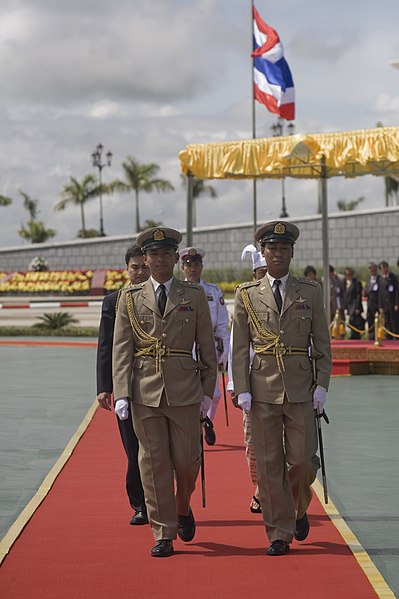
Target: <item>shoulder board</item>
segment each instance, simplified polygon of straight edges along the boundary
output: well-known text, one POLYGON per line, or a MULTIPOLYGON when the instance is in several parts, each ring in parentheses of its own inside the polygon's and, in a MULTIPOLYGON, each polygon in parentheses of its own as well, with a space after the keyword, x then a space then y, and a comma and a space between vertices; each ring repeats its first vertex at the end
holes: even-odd
POLYGON ((313 286, 313 287, 317 287, 319 284, 319 283, 310 279, 303 277, 297 277, 297 280, 301 283, 313 286))
POLYGON ((180 283, 184 286, 196 289, 198 289, 198 290, 202 288, 200 284, 193 282, 180 280, 180 283))
POLYGON ((136 284, 130 284, 122 289, 123 292, 132 291, 132 292, 135 291, 141 290, 143 287, 144 283, 140 283, 136 284))
POLYGON ((220 291, 219 287, 215 284, 214 283, 210 283, 206 282, 206 285, 212 287, 213 287, 219 291, 220 291))
POLYGON ((253 281, 245 282, 239 285, 236 289, 240 290, 248 288, 257 286, 260 284, 261 280, 262 279, 255 281, 253 281))

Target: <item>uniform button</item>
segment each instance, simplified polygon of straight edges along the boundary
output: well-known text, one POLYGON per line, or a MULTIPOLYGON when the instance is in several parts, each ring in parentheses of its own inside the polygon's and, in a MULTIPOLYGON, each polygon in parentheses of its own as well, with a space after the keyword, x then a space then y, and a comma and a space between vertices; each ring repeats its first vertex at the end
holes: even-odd
POLYGON ((162 323, 166 323, 166 320, 164 319, 162 319, 162 323))
POLYGON ((284 334, 285 331, 284 330, 280 330, 280 333, 281 335, 284 334))
POLYGON ((189 322, 189 319, 187 318, 184 320, 187 322, 189 322))
POLYGON ((162 337, 166 337, 166 333, 162 333, 162 337))
POLYGON ((143 324, 144 324, 144 320, 141 320, 140 323, 143 324))
POLYGON ((164 357, 161 361, 162 362, 164 363, 165 361, 164 357))

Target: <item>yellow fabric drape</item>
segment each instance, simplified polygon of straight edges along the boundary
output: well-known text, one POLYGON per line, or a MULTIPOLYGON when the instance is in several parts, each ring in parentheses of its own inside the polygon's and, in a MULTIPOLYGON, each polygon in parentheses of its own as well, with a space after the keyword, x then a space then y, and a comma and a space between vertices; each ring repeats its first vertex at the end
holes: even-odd
POLYGON ((366 174, 399 176, 399 127, 382 127, 373 129, 308 135, 299 135, 204 144, 191 144, 179 153, 182 171, 202 179, 225 178, 250 178, 254 177, 279 178, 286 176, 298 178, 319 178, 321 174, 321 158, 325 159, 325 177, 341 176, 352 177, 366 174))

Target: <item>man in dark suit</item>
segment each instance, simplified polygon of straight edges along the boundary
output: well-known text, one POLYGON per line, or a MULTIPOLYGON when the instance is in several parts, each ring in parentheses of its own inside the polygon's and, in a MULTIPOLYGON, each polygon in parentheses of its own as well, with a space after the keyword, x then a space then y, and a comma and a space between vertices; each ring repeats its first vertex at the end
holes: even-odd
POLYGON ((364 320, 362 316, 363 309, 362 302, 362 286, 361 281, 354 276, 354 270, 350 267, 345 268, 344 306, 349 316, 349 324, 352 325, 351 334, 351 339, 360 339, 362 334, 358 331, 364 331, 364 320))
POLYGON ((369 340, 374 340, 375 336, 374 323, 375 315, 378 311, 379 307, 379 282, 380 276, 378 273, 378 268, 377 264, 370 262, 368 266, 369 274, 366 280, 365 288, 363 290, 363 298, 367 300, 367 312, 368 334, 369 340))
MULTIPOLYGON (((395 274, 390 271, 389 264, 385 261, 380 261, 379 266, 381 273, 379 285, 379 307, 383 309, 385 320, 385 328, 394 334, 398 333, 399 328, 398 324, 399 316, 399 288, 398 279, 395 274)), ((392 335, 387 334, 387 339, 395 339, 392 335)))
MULTIPOLYGON (((102 408, 111 411, 112 407, 113 376, 112 369, 112 352, 115 320, 120 291, 116 291, 104 297, 99 332, 97 356, 97 400, 102 408)), ((138 441, 133 428, 132 420, 129 413, 127 418, 122 420, 117 416, 118 425, 123 445, 127 456, 128 462, 126 477, 126 488, 130 504, 134 512, 129 524, 134 525, 148 524, 148 520, 138 462, 138 441)), ((132 284, 142 283, 149 278, 150 271, 144 260, 144 257, 139 246, 135 245, 128 248, 125 258, 128 274, 132 284)))

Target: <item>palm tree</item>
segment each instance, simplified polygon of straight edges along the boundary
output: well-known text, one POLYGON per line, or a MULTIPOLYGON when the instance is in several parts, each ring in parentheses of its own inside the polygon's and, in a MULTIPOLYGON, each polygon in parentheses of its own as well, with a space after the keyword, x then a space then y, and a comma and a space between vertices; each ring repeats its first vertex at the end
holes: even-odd
MULTIPOLYGON (((193 205, 193 221, 192 225, 196 227, 196 204, 195 200, 201 196, 207 195, 213 198, 217 198, 217 193, 215 189, 212 185, 206 184, 204 180, 194 176, 192 177, 193 205)), ((183 174, 181 174, 181 178, 183 186, 187 188, 187 177, 183 174)))
POLYGON ((84 210, 84 206, 86 202, 98 196, 100 192, 105 193, 111 193, 111 186, 102 184, 100 187, 95 176, 90 174, 85 176, 82 181, 78 181, 75 177, 70 177, 70 182, 64 186, 61 195, 63 199, 55 205, 54 210, 64 210, 69 203, 80 207, 82 228, 81 229, 82 237, 86 237, 86 231, 84 210))
POLYGON ((0 196, 0 206, 6 206, 12 203, 12 199, 8 197, 1 195, 0 196))
POLYGON ((30 216, 30 220, 34 221, 36 218, 39 212, 38 207, 38 200, 32 198, 26 193, 21 190, 19 190, 20 195, 23 197, 24 201, 24 208, 28 211, 30 216))
POLYGON ((355 209, 358 205, 359 204, 365 200, 364 196, 360 196, 355 200, 348 201, 343 199, 337 201, 337 206, 340 212, 341 211, 351 211, 355 209))
POLYGON ((144 192, 148 193, 154 190, 165 192, 174 190, 172 183, 167 180, 156 178, 156 175, 161 168, 155 163, 141 164, 132 156, 128 156, 125 162, 122 163, 126 180, 126 182, 117 180, 111 184, 112 188, 124 192, 134 191, 135 199, 136 233, 140 232, 139 201, 139 193, 144 192))
POLYGON ((51 228, 46 228, 44 222, 36 219, 39 213, 38 206, 39 200, 33 198, 21 190, 19 190, 20 195, 24 198, 24 208, 29 212, 30 218, 28 222, 18 231, 19 236, 25 239, 29 240, 33 243, 42 243, 55 236, 57 231, 51 228))
POLYGON ((79 322, 73 315, 67 312, 60 312, 56 313, 45 313, 41 316, 36 317, 40 322, 33 325, 35 328, 39 328, 52 330, 56 330, 79 322))
POLYGON ((50 228, 46 228, 43 222, 35 220, 29 220, 26 225, 21 227, 21 228, 18 232, 19 236, 25 239, 29 240, 33 243, 43 243, 56 235, 57 231, 50 228))
POLYGON ((387 208, 391 203, 391 197, 392 199, 392 206, 399 203, 398 191, 399 193, 399 179, 395 177, 389 176, 384 176, 385 186, 385 204, 387 208))

